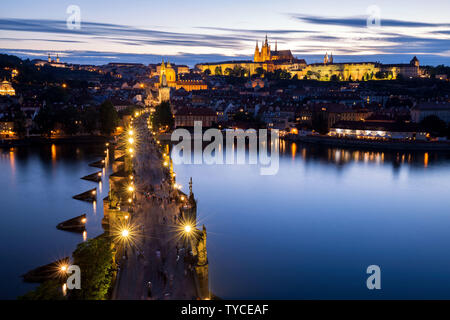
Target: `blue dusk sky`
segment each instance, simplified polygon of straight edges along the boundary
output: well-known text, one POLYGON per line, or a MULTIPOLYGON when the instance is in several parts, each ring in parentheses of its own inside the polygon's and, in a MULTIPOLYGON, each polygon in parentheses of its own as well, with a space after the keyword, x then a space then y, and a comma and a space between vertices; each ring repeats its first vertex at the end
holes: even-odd
POLYGON ((63 61, 73 63, 102 64, 114 61, 150 63, 159 62, 164 56, 174 62, 192 66, 196 63, 235 59, 252 59, 256 41, 261 42, 267 33, 273 49, 276 39, 279 49, 289 49, 299 58, 304 58, 308 63, 319 62, 325 53, 333 52, 336 62, 357 61, 379 61, 387 63, 408 62, 416 54, 422 64, 450 64, 450 0, 370 0, 351 0, 347 1, 325 0, 316 1, 290 0, 267 1, 241 0, 216 1, 212 0, 168 0, 164 1, 142 0, 115 1, 111 0, 73 0, 69 1, 53 0, 21 0, 17 1, 2 1, 2 9, 0 13, 0 52, 31 58, 46 58, 48 52, 59 54, 63 61), (67 8, 71 5, 78 5, 81 13, 81 29, 67 29, 67 8), (378 10, 380 14, 380 27, 367 28, 367 18, 378 10))

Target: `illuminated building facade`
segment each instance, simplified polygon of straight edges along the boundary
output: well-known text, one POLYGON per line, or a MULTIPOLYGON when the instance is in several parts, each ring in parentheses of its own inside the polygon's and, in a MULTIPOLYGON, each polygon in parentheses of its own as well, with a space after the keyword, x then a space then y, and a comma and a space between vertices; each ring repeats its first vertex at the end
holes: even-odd
POLYGON ((175 117, 175 127, 193 127, 195 121, 201 121, 203 127, 210 127, 217 122, 218 117, 216 112, 209 108, 203 107, 189 108, 191 107, 184 107, 176 112, 175 117))
MULTIPOLYGON (((161 87, 164 77, 167 84, 167 87, 171 88, 175 88, 177 90, 182 88, 187 91, 204 90, 208 88, 206 83, 201 80, 185 80, 179 79, 175 70, 168 61, 166 65, 163 59, 159 70, 159 87, 161 87)), ((176 69, 182 73, 186 73, 184 67, 182 66, 176 69)))
POLYGON ((11 83, 5 80, 1 82, 0 87, 0 95, 5 96, 15 96, 15 90, 12 86, 11 83))
POLYGON ((400 75, 404 78, 416 78, 421 76, 420 64, 418 58, 414 57, 409 64, 383 64, 379 62, 359 62, 335 63, 333 55, 327 52, 322 63, 306 64, 305 60, 295 58, 290 50, 278 50, 276 42, 275 45, 275 50, 272 50, 266 35, 260 50, 258 43, 256 43, 253 62, 249 60, 241 61, 229 61, 214 63, 209 63, 197 64, 196 68, 203 72, 207 72, 212 75, 229 75, 232 70, 240 69, 244 70, 242 76, 249 76, 258 73, 260 68, 267 72, 273 72, 277 70, 283 70, 289 72, 291 76, 300 79, 307 79, 323 81, 329 81, 333 80, 340 81, 386 80, 392 80, 397 79, 400 75))
POLYGON ((419 61, 416 56, 411 60, 409 64, 384 64, 377 62, 362 62, 334 63, 333 55, 329 56, 327 52, 324 59, 324 63, 309 64, 303 68, 296 70, 290 70, 291 76, 295 76, 299 79, 307 79, 323 81, 329 81, 333 80, 340 81, 389 80, 394 80, 401 76, 404 78, 416 78, 421 76, 420 65, 419 61))
POLYGON ((267 72, 273 72, 277 70, 283 70, 287 71, 300 69, 306 67, 306 62, 302 59, 296 59, 290 50, 278 50, 277 42, 275 42, 275 50, 272 51, 267 36, 263 42, 260 50, 257 42, 256 44, 253 61, 249 60, 237 61, 229 61, 214 63, 197 64, 196 68, 203 72, 209 69, 209 73, 213 75, 228 75, 230 71, 239 68, 245 70, 244 76, 249 76, 258 73, 258 69, 261 69, 267 72))

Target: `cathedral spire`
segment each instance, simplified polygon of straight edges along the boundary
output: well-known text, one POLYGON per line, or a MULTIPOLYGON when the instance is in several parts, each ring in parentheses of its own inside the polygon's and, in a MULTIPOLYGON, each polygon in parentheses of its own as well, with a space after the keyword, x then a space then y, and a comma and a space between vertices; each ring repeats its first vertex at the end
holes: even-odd
POLYGON ((277 39, 275 42, 275 52, 278 52, 277 47, 277 39))

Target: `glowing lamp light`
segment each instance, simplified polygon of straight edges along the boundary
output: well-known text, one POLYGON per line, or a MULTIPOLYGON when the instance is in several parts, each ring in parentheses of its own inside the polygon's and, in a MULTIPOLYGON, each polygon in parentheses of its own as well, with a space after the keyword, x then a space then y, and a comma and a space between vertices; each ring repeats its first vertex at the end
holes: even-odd
POLYGON ((132 201, 131 197, 130 199, 129 197, 128 202, 131 203, 132 201))
POLYGON ((162 164, 166 167, 169 165, 167 161, 166 161, 162 164))
POLYGON ((129 150, 129 153, 133 153, 134 152, 133 148, 129 148, 128 152, 129 150))
POLYGON ((186 233, 190 233, 192 231, 192 227, 190 225, 186 225, 184 228, 184 230, 186 233))
POLYGON ((102 175, 101 171, 100 173, 99 171, 98 176, 101 177, 102 175))
POLYGON ((183 196, 181 196, 181 201, 184 201, 185 199, 185 197, 183 196))
POLYGON ((128 189, 128 191, 133 192, 134 191, 134 187, 133 186, 129 186, 128 189))
POLYGON ((61 272, 66 272, 68 268, 67 265, 62 265, 60 268, 61 272))
POLYGON ((92 193, 92 195, 95 195, 96 194, 96 190, 93 190, 92 193))
POLYGON ((126 238, 127 237, 129 236, 129 231, 127 229, 123 229, 121 232, 121 236, 126 238))
POLYGON ((129 130, 128 134, 131 136, 134 134, 133 130, 129 130))
POLYGON ((81 221, 84 225, 87 221, 87 219, 86 218, 82 218, 81 221))
POLYGON ((134 139, 133 138, 129 138, 128 141, 131 145, 132 144, 134 143, 134 139))

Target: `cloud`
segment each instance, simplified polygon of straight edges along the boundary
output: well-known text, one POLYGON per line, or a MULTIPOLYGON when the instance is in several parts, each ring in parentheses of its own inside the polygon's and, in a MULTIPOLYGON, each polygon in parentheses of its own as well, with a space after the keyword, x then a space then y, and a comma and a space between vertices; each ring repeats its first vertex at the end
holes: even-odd
MULTIPOLYGON (((63 61, 68 61, 72 63, 101 65, 111 62, 124 62, 150 64, 151 63, 159 63, 162 58, 167 59, 178 64, 185 64, 193 67, 197 63, 202 63, 206 61, 244 60, 248 60, 253 57, 247 56, 231 56, 216 54, 196 54, 184 52, 174 55, 165 55, 163 56, 155 54, 140 54, 117 52, 80 51, 74 50, 72 51, 65 51, 60 55, 63 61)), ((38 50, 32 49, 28 50, 0 49, 0 53, 16 55, 22 58, 27 58, 29 57, 46 59, 48 52, 45 50, 38 50)))
POLYGON ((187 45, 196 45, 200 46, 216 44, 223 44, 227 42, 235 46, 239 42, 247 40, 241 37, 229 35, 212 35, 201 33, 186 33, 170 32, 151 29, 145 29, 122 25, 87 22, 82 22, 81 29, 68 29, 65 21, 56 20, 16 19, 0 19, 0 30, 8 31, 31 32, 36 33, 69 35, 96 36, 103 37, 103 39, 107 39, 125 37, 128 42, 130 37, 140 37, 136 42, 155 44, 178 45, 178 44, 187 45))
POLYGON ((296 29, 244 29, 230 28, 208 27, 204 27, 200 26, 195 28, 201 29, 219 31, 224 31, 236 33, 237 32, 241 33, 252 34, 260 36, 263 36, 267 34, 278 34, 278 35, 282 34, 303 33, 308 31, 296 29))
POLYGON ((2 37, 4 38, 0 38, 0 41, 33 41, 46 42, 65 43, 85 43, 85 41, 73 40, 63 39, 65 40, 53 39, 33 38, 8 38, 2 37))
MULTIPOLYGON (((343 17, 322 17, 309 15, 295 14, 290 14, 290 16, 294 18, 303 22, 319 25, 333 25, 337 26, 358 27, 367 27, 367 16, 343 17)), ((450 27, 450 24, 446 23, 442 23, 422 22, 401 20, 389 19, 381 19, 381 26, 392 27, 450 27)))
POLYGON ((14 19, 0 18, 0 31, 14 31, 14 36, 0 38, 0 47, 9 48, 19 47, 23 49, 15 52, 28 52, 34 56, 39 56, 39 50, 33 51, 34 43, 29 45, 26 41, 38 41, 42 43, 39 47, 44 58, 52 43, 59 43, 66 49, 60 50, 58 45, 49 51, 58 51, 67 55, 67 61, 97 64, 101 64, 116 60, 134 62, 141 61, 159 61, 162 56, 154 54, 144 54, 148 52, 168 53, 164 57, 173 57, 190 65, 201 62, 246 59, 251 59, 254 41, 263 38, 267 33, 270 39, 277 38, 279 48, 290 49, 300 58, 307 54, 329 51, 351 55, 372 54, 376 53, 389 55, 432 55, 448 57, 447 51, 450 46, 450 29, 448 24, 430 23, 396 20, 382 20, 382 26, 391 26, 387 33, 384 28, 376 32, 370 32, 366 27, 366 19, 362 17, 334 18, 292 14, 301 27, 298 31, 295 26, 285 29, 268 30, 264 29, 247 29, 200 26, 195 27, 188 32, 184 29, 179 32, 166 31, 160 27, 148 29, 124 25, 89 22, 82 22, 80 31, 67 29, 66 21, 38 19, 14 19), (330 25, 351 27, 351 31, 342 32, 334 28, 324 28, 319 25, 330 25), (424 27, 434 27, 436 30, 418 32, 415 28, 424 27), (236 52, 245 54, 238 57, 232 55, 236 52), (14 46, 14 41, 20 41, 21 45, 14 46), (97 49, 104 52, 93 52, 97 49), (311 24, 306 26, 305 22, 311 24))

